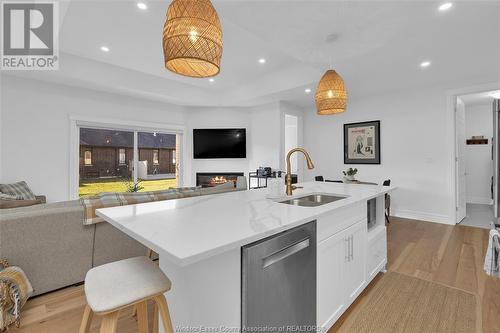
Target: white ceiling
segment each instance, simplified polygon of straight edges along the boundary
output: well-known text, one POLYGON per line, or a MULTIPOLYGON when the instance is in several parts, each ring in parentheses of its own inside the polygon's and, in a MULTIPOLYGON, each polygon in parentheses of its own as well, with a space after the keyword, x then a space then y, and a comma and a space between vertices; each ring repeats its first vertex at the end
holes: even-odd
POLYGON ((439 1, 234 1, 213 0, 223 28, 224 50, 220 73, 212 84, 206 79, 192 79, 173 74, 163 68, 162 31, 166 10, 170 1, 146 1, 149 10, 142 11, 137 8, 135 1, 94 1, 72 0, 64 9, 60 34, 61 62, 59 72, 45 72, 17 73, 22 75, 136 95, 187 105, 248 105, 283 100, 305 107, 313 106, 315 84, 330 64, 344 77, 351 98, 360 98, 366 95, 433 85, 453 85, 462 82, 479 82, 500 81, 500 44, 498 40, 500 29, 500 1, 455 1, 452 9, 446 12, 438 12, 439 1), (423 69, 418 65, 425 60, 433 62, 430 67, 423 69), (107 45, 111 51, 107 54, 99 50, 101 45, 107 45), (265 65, 257 64, 260 57, 268 59, 265 65), (309 87, 314 91, 305 95, 304 89, 309 87), (332 43, 325 40, 333 34, 332 43))

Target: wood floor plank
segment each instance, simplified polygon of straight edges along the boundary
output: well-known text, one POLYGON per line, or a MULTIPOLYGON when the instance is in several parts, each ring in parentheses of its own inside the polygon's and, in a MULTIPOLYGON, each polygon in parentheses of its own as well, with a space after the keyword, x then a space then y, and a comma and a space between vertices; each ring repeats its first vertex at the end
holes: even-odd
POLYGON ((476 270, 474 256, 474 248, 469 244, 463 244, 461 250, 459 262, 455 281, 454 286, 460 289, 462 289, 473 293, 478 291, 478 288, 476 276, 476 270))
POLYGON ((457 273, 461 249, 463 244, 463 240, 466 229, 458 227, 454 227, 452 231, 448 240, 440 266, 436 270, 434 278, 434 282, 438 282, 443 284, 452 286, 455 282, 457 273))

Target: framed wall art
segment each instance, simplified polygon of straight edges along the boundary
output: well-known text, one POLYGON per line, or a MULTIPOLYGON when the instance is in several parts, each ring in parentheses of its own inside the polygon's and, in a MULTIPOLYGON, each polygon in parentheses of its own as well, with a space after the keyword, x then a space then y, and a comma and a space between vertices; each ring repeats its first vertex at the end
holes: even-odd
POLYGON ((344 164, 381 164, 380 151, 380 121, 370 121, 366 122, 344 124, 344 164))

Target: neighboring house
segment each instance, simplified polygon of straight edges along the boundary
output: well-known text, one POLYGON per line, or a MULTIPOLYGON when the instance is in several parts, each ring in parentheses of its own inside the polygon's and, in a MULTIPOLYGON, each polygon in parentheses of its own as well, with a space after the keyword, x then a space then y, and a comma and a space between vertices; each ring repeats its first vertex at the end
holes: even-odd
MULTIPOLYGON (((80 154, 79 161, 80 179, 87 179, 109 177, 130 177, 133 169, 133 154, 134 134, 129 132, 110 130, 80 128, 80 154)), ((175 156, 176 136, 171 134, 149 133, 138 133, 138 145, 139 161, 147 161, 147 175, 175 173, 175 156)))

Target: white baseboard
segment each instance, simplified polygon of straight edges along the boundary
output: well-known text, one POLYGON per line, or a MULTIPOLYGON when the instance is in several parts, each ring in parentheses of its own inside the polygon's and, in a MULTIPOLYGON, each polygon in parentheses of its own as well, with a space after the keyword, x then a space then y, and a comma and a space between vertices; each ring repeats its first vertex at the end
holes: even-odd
POLYGON ((442 223, 442 224, 455 225, 455 224, 449 216, 445 215, 435 214, 424 212, 415 211, 407 210, 395 210, 391 212, 392 217, 393 216, 404 218, 418 220, 429 222, 442 223))
POLYGON ((492 203, 492 199, 488 197, 480 197, 474 196, 470 196, 466 198, 467 203, 476 204, 480 204, 491 205, 492 203))

